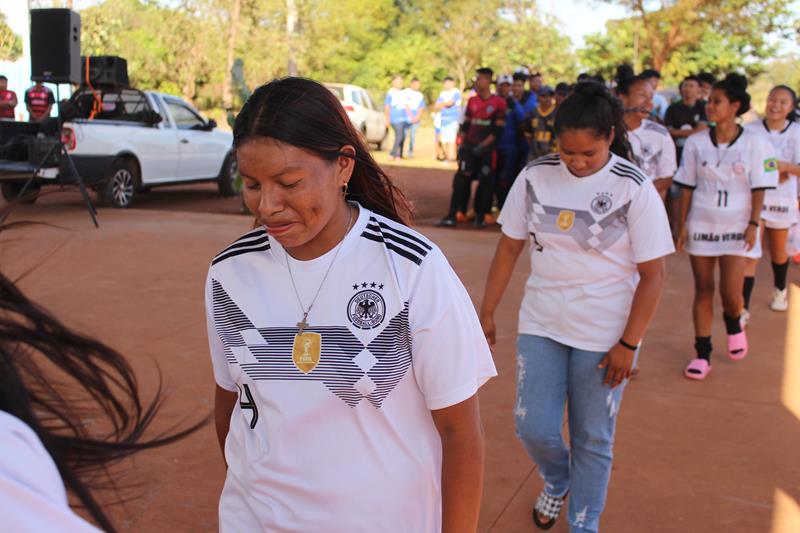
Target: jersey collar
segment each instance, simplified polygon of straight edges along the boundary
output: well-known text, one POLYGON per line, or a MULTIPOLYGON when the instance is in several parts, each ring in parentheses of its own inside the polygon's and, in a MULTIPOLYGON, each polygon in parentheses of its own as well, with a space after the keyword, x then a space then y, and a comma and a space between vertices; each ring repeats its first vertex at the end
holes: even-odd
MULTIPOLYGON (((783 134, 791 127, 792 121, 788 120, 787 119, 787 124, 785 128, 779 132, 779 134, 783 134)), ((772 133, 767 124, 767 123, 766 119, 762 119, 762 123, 764 127, 768 133, 772 133)))
MULTIPOLYGON (((715 127, 711 127, 709 130, 710 139, 714 147, 718 147, 718 143, 716 139, 716 131, 715 127)), ((728 145, 729 147, 734 145, 744 132, 744 127, 737 125, 738 129, 738 133, 734 138, 728 145)))

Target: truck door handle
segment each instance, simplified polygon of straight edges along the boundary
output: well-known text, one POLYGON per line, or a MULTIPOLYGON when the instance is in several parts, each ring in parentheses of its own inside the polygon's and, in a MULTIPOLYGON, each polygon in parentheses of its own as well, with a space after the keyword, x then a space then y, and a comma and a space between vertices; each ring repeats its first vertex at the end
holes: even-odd
POLYGON ((184 138, 179 141, 183 144, 188 144, 189 142, 189 140, 185 138, 184 138))

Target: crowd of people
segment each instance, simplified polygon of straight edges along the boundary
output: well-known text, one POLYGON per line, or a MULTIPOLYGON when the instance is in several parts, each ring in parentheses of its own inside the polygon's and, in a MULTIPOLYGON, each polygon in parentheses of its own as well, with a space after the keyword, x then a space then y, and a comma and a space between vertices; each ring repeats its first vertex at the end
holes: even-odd
MULTIPOLYGON (((456 117, 460 97, 449 79, 440 98, 442 156, 455 154, 458 162, 446 227, 466 219, 473 180, 479 182, 473 202, 477 225, 487 224, 496 206, 502 231, 489 270, 479 313, 439 247, 409 226, 410 204, 373 157, 336 97, 320 83, 290 76, 256 88, 234 121, 234 145, 246 203, 257 224, 211 260, 205 286, 207 329, 215 386, 215 425, 227 471, 219 505, 220 531, 399 531, 459 533, 477 531, 484 476, 484 441, 477 391, 496 374, 493 357, 497 332, 494 315, 525 245, 532 265, 519 312, 515 417, 517 434, 545 480, 532 508, 532 520, 541 530, 551 528, 565 507, 571 533, 597 533, 605 503, 612 466, 614 435, 624 388, 631 377, 664 286, 666 256, 681 248, 689 253, 695 280, 694 319, 696 353, 683 374, 699 382, 711 372, 714 273, 719 264, 728 357, 739 361, 748 355, 746 301, 752 288, 752 264, 761 254, 762 226, 769 243, 775 287, 772 310, 786 310, 787 232, 798 223, 797 178, 800 173, 800 127, 796 123, 797 97, 787 85, 771 89, 764 120, 743 126, 738 122, 751 106, 745 77, 730 73, 701 95, 702 77, 683 80, 681 102, 656 106, 654 74, 621 67, 611 89, 592 76, 551 89, 525 70, 496 78, 489 68, 480 68, 461 120, 456 117), (568 414, 569 447, 562 436, 565 406, 568 414), (677 204, 670 224, 668 203, 677 204)), ((10 393, 0 397, 0 480, 0 509, 13 530, 45 530, 50 522, 72 531, 95 531, 69 511, 63 484, 70 487, 104 530, 114 529, 94 498, 81 466, 101 466, 141 448, 165 444, 194 431, 197 425, 148 442, 141 437, 160 402, 142 407, 131 370, 115 352, 60 325, 0 276, 0 328, 14 335, 0 336, 1 383, 10 393), (64 393, 30 362, 41 351, 98 402, 115 431, 107 443, 82 429, 80 410, 63 409, 64 393)), ((416 106, 397 78, 385 106, 399 139, 415 133, 416 106)), ((402 156, 402 141, 392 153, 402 156)))

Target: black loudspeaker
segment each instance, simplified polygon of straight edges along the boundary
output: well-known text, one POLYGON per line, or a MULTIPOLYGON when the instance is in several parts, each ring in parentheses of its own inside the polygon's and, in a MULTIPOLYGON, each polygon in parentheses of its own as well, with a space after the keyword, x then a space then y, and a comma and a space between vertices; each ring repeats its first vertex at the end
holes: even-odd
MULTIPOLYGON (((123 58, 115 56, 89 56, 89 81, 92 86, 110 86, 126 88, 130 87, 127 66, 127 61, 123 58)), ((85 85, 87 81, 86 65, 86 57, 81 57, 81 83, 85 85)))
POLYGON ((30 13, 31 23, 31 78, 35 81, 57 83, 69 83, 76 84, 80 82, 80 16, 75 12, 69 9, 32 9, 30 13))

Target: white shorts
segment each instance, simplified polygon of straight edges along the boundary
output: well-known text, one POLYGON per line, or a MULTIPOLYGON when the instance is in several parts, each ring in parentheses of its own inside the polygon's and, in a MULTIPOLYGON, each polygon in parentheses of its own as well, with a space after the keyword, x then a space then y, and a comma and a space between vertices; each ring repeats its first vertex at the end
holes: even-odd
POLYGON ((788 221, 774 221, 761 218, 763 219, 764 225, 767 229, 780 230, 787 230, 796 223, 788 221))
POLYGON ((441 125, 440 138, 441 142, 446 144, 451 143, 455 143, 460 125, 457 121, 452 123, 441 125))

